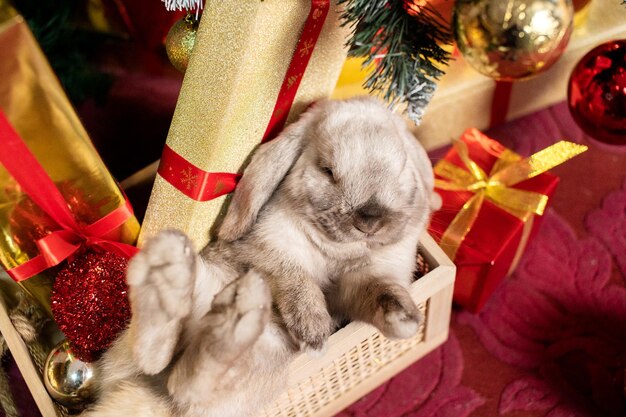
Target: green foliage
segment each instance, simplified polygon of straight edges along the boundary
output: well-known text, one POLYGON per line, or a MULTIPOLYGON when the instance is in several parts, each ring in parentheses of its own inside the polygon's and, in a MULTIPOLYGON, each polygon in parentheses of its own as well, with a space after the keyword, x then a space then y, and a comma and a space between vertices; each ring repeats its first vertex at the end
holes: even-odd
POLYGON ((69 97, 73 103, 78 103, 90 97, 98 99, 103 98, 112 83, 111 77, 95 70, 89 62, 89 55, 94 52, 95 47, 107 39, 107 36, 86 29, 82 29, 75 23, 74 18, 84 7, 83 2, 74 0, 15 0, 14 5, 26 20, 69 97))
POLYGON ((414 16, 405 10, 402 0, 338 0, 345 5, 344 24, 352 28, 352 36, 349 42, 350 56, 365 57, 364 68, 374 62, 375 68, 365 83, 365 87, 373 92, 379 92, 394 107, 406 101, 408 115, 415 123, 419 123, 426 107, 435 92, 437 79, 444 74, 442 67, 446 65, 451 55, 440 46, 451 43, 452 36, 443 19, 437 11, 425 4, 414 16))

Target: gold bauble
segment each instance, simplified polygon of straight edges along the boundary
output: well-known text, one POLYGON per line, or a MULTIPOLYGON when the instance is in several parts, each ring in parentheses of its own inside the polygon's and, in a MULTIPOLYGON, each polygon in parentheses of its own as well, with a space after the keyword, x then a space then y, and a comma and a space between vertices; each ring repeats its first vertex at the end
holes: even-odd
POLYGON ((572 31, 574 10, 571 0, 457 0, 455 7, 453 21, 457 45, 465 60, 475 69, 481 73, 497 80, 510 81, 528 78, 546 70, 560 57, 567 45, 572 31))
POLYGON ((192 15, 188 15, 181 19, 174 24, 168 33, 165 44, 168 57, 175 68, 184 73, 186 71, 191 54, 195 43, 198 26, 198 21, 192 15))

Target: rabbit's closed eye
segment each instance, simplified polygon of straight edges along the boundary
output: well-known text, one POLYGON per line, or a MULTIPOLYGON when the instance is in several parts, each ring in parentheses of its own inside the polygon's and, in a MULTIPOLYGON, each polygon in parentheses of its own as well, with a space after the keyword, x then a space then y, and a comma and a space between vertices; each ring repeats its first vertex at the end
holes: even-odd
POLYGON ((329 180, 333 182, 337 182, 337 180, 333 171, 332 168, 327 165, 321 164, 323 165, 319 165, 319 169, 321 173, 325 175, 329 180))

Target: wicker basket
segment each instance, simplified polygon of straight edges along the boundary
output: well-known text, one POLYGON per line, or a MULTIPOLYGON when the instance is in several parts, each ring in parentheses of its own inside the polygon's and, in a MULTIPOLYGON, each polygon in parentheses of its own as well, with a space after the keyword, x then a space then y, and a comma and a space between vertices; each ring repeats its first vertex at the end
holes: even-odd
POLYGON ((410 286, 411 295, 426 318, 424 325, 413 338, 399 341, 389 341, 372 326, 363 323, 353 322, 330 336, 328 352, 321 358, 312 358, 304 354, 297 357, 290 367, 288 390, 261 414, 262 417, 313 417, 332 416, 428 353, 447 339, 451 309, 455 267, 429 235, 425 234, 421 241, 422 250, 431 271, 410 286))
MULTIPOLYGON (((290 366, 289 388, 278 400, 264 411, 262 417, 330 416, 356 400, 442 343, 447 339, 454 277, 454 266, 430 237, 425 235, 421 242, 425 258, 431 268, 430 272, 412 284, 410 291, 426 318, 424 325, 412 339, 400 341, 390 341, 382 336, 371 326, 361 323, 352 323, 330 336, 328 352, 321 358, 311 358, 306 355, 299 355, 290 366)), ((11 324, 5 303, 0 302, 0 330, 43 417, 57 417, 63 415, 48 395, 38 372, 30 357, 26 346, 11 324)))

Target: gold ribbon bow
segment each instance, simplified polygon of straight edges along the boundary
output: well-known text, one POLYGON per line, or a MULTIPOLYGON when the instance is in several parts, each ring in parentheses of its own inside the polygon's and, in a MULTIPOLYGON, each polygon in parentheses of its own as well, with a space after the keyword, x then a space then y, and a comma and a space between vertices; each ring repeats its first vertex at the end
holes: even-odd
MULTIPOLYGON (((488 175, 470 158, 467 144, 457 140, 452 143, 465 167, 463 168, 442 159, 434 168, 434 172, 443 179, 435 179, 435 188, 454 191, 469 191, 474 194, 463 206, 441 237, 440 245, 449 257, 454 260, 458 249, 475 222, 485 198, 507 212, 525 222, 533 215, 542 215, 548 201, 548 196, 536 192, 512 188, 516 184, 541 174, 586 151, 586 146, 564 141, 557 142, 525 159, 507 148, 501 154, 488 175)), ((479 142, 484 141, 482 134, 476 130, 469 131, 479 142)))

